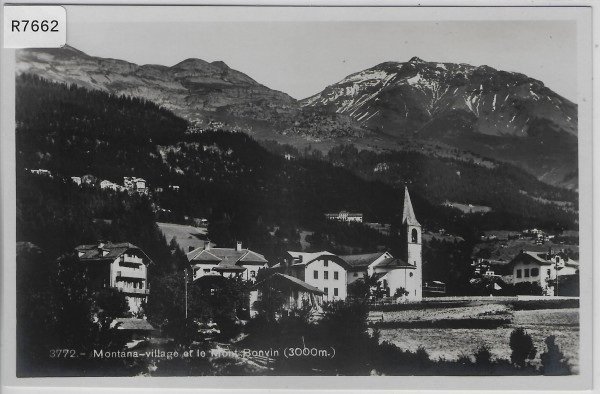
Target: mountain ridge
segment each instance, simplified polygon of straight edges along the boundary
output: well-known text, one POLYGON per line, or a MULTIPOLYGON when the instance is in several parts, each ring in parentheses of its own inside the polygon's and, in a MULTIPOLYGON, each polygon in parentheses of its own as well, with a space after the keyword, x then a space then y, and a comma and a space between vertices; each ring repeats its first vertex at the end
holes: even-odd
POLYGON ((239 129, 259 139, 273 139, 300 147, 312 144, 318 149, 327 150, 335 143, 353 142, 361 147, 380 151, 430 148, 434 153, 444 146, 465 155, 474 154, 514 164, 548 183, 569 188, 577 188, 577 106, 554 92, 541 82, 520 73, 500 71, 488 66, 474 66, 466 64, 428 62, 414 56, 407 62, 384 62, 370 68, 351 74, 317 94, 302 100, 297 100, 286 94, 269 88, 221 61, 208 62, 201 59, 189 58, 170 66, 156 65, 138 65, 121 60, 90 56, 72 47, 61 49, 19 50, 17 56, 17 74, 31 73, 51 81, 72 84, 117 95, 140 97, 152 101, 193 123, 208 125, 215 121, 227 129, 239 129))

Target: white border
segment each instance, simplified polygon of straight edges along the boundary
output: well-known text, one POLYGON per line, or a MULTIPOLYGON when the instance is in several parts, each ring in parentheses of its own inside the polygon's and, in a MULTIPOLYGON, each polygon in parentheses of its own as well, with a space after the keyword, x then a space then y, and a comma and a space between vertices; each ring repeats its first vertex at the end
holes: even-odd
MULTIPOLYGON (((580 304, 581 318, 580 375, 569 377, 376 377, 292 377, 209 377, 187 378, 46 378, 15 379, 15 350, 15 287, 14 283, 15 271, 15 203, 14 179, 15 169, 14 140, 14 50, 2 49, 1 78, 1 111, 0 158, 2 225, 2 344, 1 375, 2 389, 9 393, 27 392, 36 392, 43 388, 45 392, 70 392, 95 387, 104 392, 131 392, 133 387, 144 387, 143 392, 162 392, 167 388, 196 388, 231 389, 267 387, 282 389, 335 389, 370 390, 376 389, 475 390, 502 389, 539 390, 573 390, 590 389, 592 373, 592 354, 589 350, 593 342, 595 361, 598 361, 598 341, 592 341, 591 321, 592 315, 592 302, 580 304)), ((284 5, 321 6, 334 5, 339 7, 289 7, 285 8, 267 7, 230 7, 214 9, 217 15, 223 11, 242 20, 317 20, 330 21, 356 18, 362 20, 474 20, 516 20, 545 19, 550 12, 553 20, 573 18, 570 13, 574 6, 591 7, 589 15, 578 16, 578 69, 580 212, 584 212, 580 217, 580 261, 593 261, 591 245, 594 239, 591 229, 598 235, 599 217, 590 213, 598 211, 600 201, 591 199, 593 195, 598 196, 598 182, 592 183, 592 160, 596 170, 600 160, 593 157, 592 146, 600 150, 598 139, 592 140, 592 102, 598 102, 598 80, 594 80, 594 90, 589 82, 590 75, 598 75, 598 27, 584 21, 589 18, 598 23, 598 8, 594 1, 524 1, 517 4, 525 7, 515 8, 516 2, 487 0, 469 1, 384 1, 368 2, 369 6, 428 6, 417 8, 364 8, 366 0, 345 1, 343 5, 356 6, 352 8, 341 8, 342 3, 334 1, 302 1, 294 0, 284 5), (546 9, 538 6, 561 6, 570 8, 546 9), (480 6, 503 6, 491 10, 480 6), (435 9, 429 6, 441 6, 445 8, 435 9), (478 7, 457 8, 466 5, 478 7)), ((229 0, 206 2, 188 0, 168 4, 191 5, 208 4, 231 5, 282 5, 281 1, 260 1, 246 2, 229 0)), ((590 290, 581 296, 591 300, 592 282, 599 284, 599 269, 592 273, 590 264, 582 263, 582 289, 590 290)), ((25 0, 18 4, 82 4, 75 1, 25 0)), ((162 5, 165 1, 153 0, 133 0, 126 3, 133 5, 162 5)), ((214 7, 205 7, 202 14, 212 21, 220 18, 209 12, 214 7)), ((99 0, 93 4, 124 4, 99 0)), ((597 108, 593 113, 593 121, 598 119, 597 108)), ((598 327, 598 317, 594 316, 594 327, 598 327)), ((145 10, 141 9, 139 18, 144 18, 145 10)), ((598 289, 593 296, 597 301, 598 289)), ((11 2, 1 0, 3 4, 11 2)))

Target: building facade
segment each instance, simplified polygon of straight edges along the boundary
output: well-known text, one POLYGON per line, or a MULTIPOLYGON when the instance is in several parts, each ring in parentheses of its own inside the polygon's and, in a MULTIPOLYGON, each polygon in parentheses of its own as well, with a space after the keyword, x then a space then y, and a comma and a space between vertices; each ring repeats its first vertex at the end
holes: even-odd
POLYGON ((579 263, 571 259, 563 252, 555 253, 551 248, 545 253, 526 251, 521 251, 510 263, 513 284, 528 282, 531 283, 537 283, 541 288, 544 295, 552 296, 557 294, 556 285, 560 282, 559 278, 577 274, 579 267, 579 263))
POLYGON ((352 213, 345 211, 341 211, 338 213, 326 213, 325 215, 328 220, 331 220, 345 222, 351 222, 362 223, 363 221, 363 214, 361 213, 352 213))
POLYGON ((347 283, 349 265, 342 259, 338 256, 326 251, 311 253, 298 252, 288 251, 285 257, 282 266, 283 271, 292 276, 323 292, 323 299, 326 301, 345 300, 347 296, 347 283))
POLYGON ((80 261, 86 265, 93 287, 98 288, 114 288, 124 293, 131 313, 137 313, 141 310, 142 303, 146 301, 149 293, 148 280, 148 267, 152 262, 148 256, 138 247, 129 243, 101 243, 92 245, 80 245, 75 248, 80 261))

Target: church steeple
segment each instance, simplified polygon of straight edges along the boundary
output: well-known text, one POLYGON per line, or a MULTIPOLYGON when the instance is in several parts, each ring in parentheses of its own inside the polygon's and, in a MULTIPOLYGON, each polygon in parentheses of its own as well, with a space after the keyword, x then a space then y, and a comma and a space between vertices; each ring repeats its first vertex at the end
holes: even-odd
POLYGON ((405 191, 403 209, 402 224, 412 226, 420 226, 419 222, 418 222, 414 213, 411 201, 407 187, 405 185, 405 191))

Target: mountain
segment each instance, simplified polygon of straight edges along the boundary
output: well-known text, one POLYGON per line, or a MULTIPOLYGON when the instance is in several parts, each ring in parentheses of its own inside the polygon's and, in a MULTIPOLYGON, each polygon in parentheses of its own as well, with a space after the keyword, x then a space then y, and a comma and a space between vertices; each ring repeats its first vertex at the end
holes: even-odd
POLYGON ((17 52, 17 74, 27 73, 36 75, 53 82, 73 84, 92 90, 99 90, 118 96, 123 95, 145 98, 171 111, 182 118, 202 125, 215 121, 229 128, 239 128, 249 133, 276 130, 284 134, 313 134, 318 123, 320 135, 343 134, 360 134, 361 129, 345 114, 321 116, 319 109, 302 109, 298 101, 284 93, 267 88, 241 72, 231 68, 221 61, 209 62, 199 59, 187 59, 171 67, 159 65, 139 65, 120 60, 90 56, 70 46, 57 49, 25 49, 17 52))
POLYGON ((521 74, 501 71, 485 66, 477 67, 465 64, 433 63, 414 58, 405 63, 387 62, 349 76, 312 97, 298 101, 284 93, 273 90, 219 61, 210 63, 199 59, 188 59, 170 67, 158 65, 138 65, 124 61, 90 56, 67 45, 60 49, 29 49, 17 51, 17 74, 34 74, 51 81, 71 84, 116 95, 140 97, 153 102, 202 128, 217 123, 221 128, 246 132, 259 140, 272 139, 302 148, 311 144, 314 149, 329 151, 332 146, 350 142, 363 149, 379 151, 401 150, 420 151, 433 156, 452 157, 492 166, 485 158, 513 164, 549 184, 576 189, 578 173, 577 148, 577 106, 545 87, 543 83, 521 74))
POLYGON ((518 73, 499 71, 487 66, 477 67, 465 64, 427 62, 415 57, 406 63, 386 62, 349 76, 301 102, 303 107, 338 113, 348 114, 365 128, 396 138, 417 141, 433 141, 520 166, 548 183, 571 187, 577 185, 577 106, 546 87, 542 82, 518 73))

